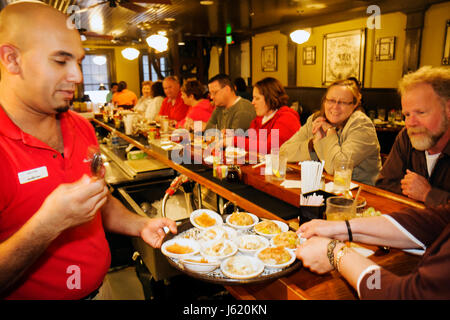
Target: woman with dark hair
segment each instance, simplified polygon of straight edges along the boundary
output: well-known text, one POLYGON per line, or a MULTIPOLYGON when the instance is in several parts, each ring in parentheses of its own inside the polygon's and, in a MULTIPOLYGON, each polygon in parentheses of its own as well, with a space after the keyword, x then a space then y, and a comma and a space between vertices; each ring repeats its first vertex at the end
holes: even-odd
POLYGON ((163 88, 162 81, 155 81, 151 86, 151 99, 147 106, 147 108, 145 111, 145 118, 149 120, 150 121, 154 121, 156 116, 157 114, 158 116, 163 101, 165 97, 165 94, 163 88))
POLYGON ((136 104, 138 99, 137 98, 136 94, 130 90, 127 89, 127 83, 124 81, 120 81, 118 85, 118 89, 116 93, 114 93, 112 100, 115 106, 121 107, 126 109, 130 109, 136 104))
POLYGON ((239 77, 234 80, 234 85, 236 93, 236 95, 241 96, 241 97, 251 101, 252 99, 251 93, 247 92, 247 86, 245 80, 241 77, 239 77))
POLYGON ((181 96, 185 104, 190 106, 190 108, 186 115, 185 119, 184 119, 178 123, 178 128, 184 128, 189 130, 194 129, 194 121, 202 121, 202 131, 204 130, 209 119, 214 109, 209 100, 203 98, 205 89, 203 85, 197 80, 189 80, 184 83, 181 89, 181 96))
POLYGON ((340 152, 352 159, 354 164, 352 179, 372 186, 381 168, 380 148, 375 128, 372 122, 360 109, 361 95, 359 87, 355 81, 346 79, 333 82, 328 88, 322 99, 321 109, 309 117, 304 126, 282 146, 281 151, 288 154, 288 161, 295 162, 308 160, 325 161, 324 170, 330 174, 334 174, 334 164, 340 152))
MULTIPOLYGON (((300 122, 298 113, 292 109, 286 106, 288 102, 288 97, 280 81, 274 78, 268 77, 257 82, 253 89, 253 98, 252 103, 255 108, 256 118, 252 120, 245 142, 245 149, 251 151, 256 151, 263 154, 271 152, 272 146, 279 147, 300 129, 300 122), (272 140, 278 133, 278 143, 272 140), (265 133, 260 131, 265 129, 265 133)), ((235 137, 235 144, 239 146, 243 143, 239 141, 245 137, 235 137)))

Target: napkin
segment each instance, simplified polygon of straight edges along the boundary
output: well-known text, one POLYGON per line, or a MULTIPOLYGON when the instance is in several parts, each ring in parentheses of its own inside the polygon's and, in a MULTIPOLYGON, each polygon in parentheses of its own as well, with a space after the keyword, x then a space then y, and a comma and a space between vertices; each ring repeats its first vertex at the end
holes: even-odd
MULTIPOLYGON (((325 184, 325 191, 329 193, 334 193, 334 184, 332 181, 325 184)), ((359 185, 352 182, 350 184, 350 190, 355 188, 359 185)))
POLYGON ((301 188, 301 180, 284 180, 280 185, 284 187, 285 188, 301 188))

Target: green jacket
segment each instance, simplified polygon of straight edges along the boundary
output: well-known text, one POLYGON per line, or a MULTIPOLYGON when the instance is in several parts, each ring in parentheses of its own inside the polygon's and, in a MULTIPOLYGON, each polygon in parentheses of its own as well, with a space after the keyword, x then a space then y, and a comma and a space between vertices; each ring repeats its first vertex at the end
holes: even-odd
POLYGON ((313 139, 312 128, 313 116, 310 116, 300 130, 281 146, 280 152, 287 153, 289 162, 295 162, 308 160, 325 161, 324 169, 329 174, 334 174, 334 162, 336 157, 341 150, 346 155, 351 155, 354 165, 352 180, 358 181, 373 186, 381 168, 380 148, 375 128, 370 119, 362 111, 355 111, 350 117, 344 127, 338 130, 337 134, 329 135, 314 143, 314 151, 310 152, 308 148, 309 140, 313 139))

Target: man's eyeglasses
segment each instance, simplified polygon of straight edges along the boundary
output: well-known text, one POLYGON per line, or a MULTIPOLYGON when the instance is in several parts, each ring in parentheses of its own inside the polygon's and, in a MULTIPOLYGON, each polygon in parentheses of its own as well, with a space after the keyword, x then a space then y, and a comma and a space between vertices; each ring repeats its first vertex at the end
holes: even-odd
POLYGON ((210 95, 210 96, 214 96, 226 86, 221 87, 220 89, 212 91, 209 91, 210 95))
POLYGON ((337 104, 339 106, 350 106, 354 104, 354 102, 352 101, 348 102, 342 101, 338 101, 334 99, 331 99, 325 98, 325 103, 329 105, 333 105, 337 104))

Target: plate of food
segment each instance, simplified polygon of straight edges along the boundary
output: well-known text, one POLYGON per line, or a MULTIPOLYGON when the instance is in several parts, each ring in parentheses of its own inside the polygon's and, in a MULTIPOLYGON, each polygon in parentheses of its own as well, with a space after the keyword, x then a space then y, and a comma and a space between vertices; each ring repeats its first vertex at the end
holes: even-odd
POLYGON ((304 242, 306 239, 300 237, 300 235, 294 232, 289 230, 290 231, 282 232, 276 235, 270 240, 270 244, 273 246, 280 246, 285 248, 289 250, 296 250, 297 246, 304 242))
POLYGON ((247 153, 244 149, 233 147, 227 147, 225 150, 225 154, 226 162, 229 163, 237 162, 238 163, 245 163, 245 157, 247 153))
POLYGON ((254 227, 254 231, 259 235, 263 236, 270 239, 277 234, 288 231, 289 229, 288 225, 286 223, 276 220, 263 220, 255 225, 254 227))
MULTIPOLYGON (((228 234, 230 239, 235 237, 243 234, 228 226, 223 226, 219 228, 225 231, 221 240, 217 241, 205 241, 200 239, 200 235, 203 231, 193 226, 189 218, 177 226, 178 234, 167 233, 165 237, 162 248, 165 248, 173 239, 183 239, 195 241, 200 247, 200 253, 194 254, 180 258, 174 255, 172 256, 166 255, 166 259, 172 267, 189 276, 199 280, 221 285, 260 284, 273 281, 278 278, 286 276, 301 267, 301 261, 296 260, 290 265, 284 268, 271 268, 263 266, 263 271, 255 276, 247 272, 241 272, 249 274, 237 275, 230 273, 225 274, 220 268, 215 266, 215 260, 221 263, 225 260, 232 257, 244 257, 255 258, 255 256, 249 256, 237 251, 231 257, 221 258, 226 255, 212 256, 207 256, 202 253, 206 246, 211 246, 211 251, 220 251, 223 249, 218 246, 213 248, 212 245, 221 241, 234 243, 230 246, 238 248, 236 241, 225 240, 228 234)), ((249 229, 245 234, 256 235, 253 229, 249 229)), ((227 251, 227 246, 223 251, 227 251)), ((242 260, 245 261, 253 261, 251 260, 242 260)), ((263 264, 260 260, 258 263, 263 264)))
POLYGON ((247 230, 254 226, 258 223, 259 219, 256 215, 246 212, 234 212, 233 214, 229 215, 226 219, 226 224, 240 231, 247 230))
POLYGON ((259 260, 253 257, 245 256, 233 256, 222 261, 220 268, 223 274, 230 278, 235 279, 249 279, 254 278, 260 275, 264 270, 264 264, 259 260))
POLYGON ((249 234, 245 234, 238 237, 236 241, 238 248, 239 251, 246 255, 253 255, 259 250, 265 248, 269 246, 269 240, 266 238, 261 236, 249 234))
POLYGON ((223 224, 223 220, 221 216, 217 213, 211 210, 205 209, 200 209, 193 211, 190 216, 190 220, 193 226, 202 230, 216 226, 220 226, 223 224))
POLYGON ((269 247, 258 250, 255 257, 262 261, 265 266, 269 268, 284 268, 289 266, 295 261, 296 257, 294 253, 281 246, 276 247, 269 247))
POLYGON ((201 246, 200 253, 202 256, 208 259, 219 259, 221 260, 234 255, 238 251, 236 244, 232 241, 221 239, 222 240, 208 242, 201 246))
POLYGON ((189 257, 196 254, 200 251, 200 246, 195 240, 182 238, 177 238, 164 242, 161 248, 161 252, 166 256, 178 259, 189 257))
POLYGON ((216 269, 220 266, 220 262, 219 260, 211 259, 207 259, 201 256, 194 256, 189 258, 181 259, 180 262, 186 269, 193 272, 204 273, 210 272, 216 269))

